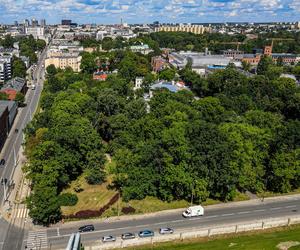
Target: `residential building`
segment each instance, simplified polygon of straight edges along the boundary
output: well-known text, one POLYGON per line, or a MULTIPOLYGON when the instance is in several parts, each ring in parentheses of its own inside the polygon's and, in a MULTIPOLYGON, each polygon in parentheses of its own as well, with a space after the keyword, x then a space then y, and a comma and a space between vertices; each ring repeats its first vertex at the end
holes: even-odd
POLYGON ((109 75, 105 72, 101 71, 97 72, 94 72, 93 75, 93 80, 102 81, 106 81, 106 80, 108 76, 109 75))
POLYGON ((137 77, 135 80, 135 85, 133 89, 136 90, 141 89, 142 88, 142 84, 143 84, 144 77, 137 77))
POLYGON ((168 66, 168 63, 166 59, 165 59, 160 56, 156 56, 151 58, 151 62, 152 70, 157 73, 158 72, 159 72, 164 69, 168 66))
POLYGON ((152 48, 151 50, 147 44, 142 44, 140 45, 136 45, 130 46, 130 49, 132 52, 139 53, 146 55, 150 53, 151 51, 152 53, 152 48))
POLYGON ((10 130, 12 126, 15 118, 17 114, 18 110, 18 107, 17 102, 13 101, 4 100, 0 100, 0 107, 5 107, 3 108, 7 107, 8 109, 9 114, 8 119, 8 127, 10 130))
POLYGON ((1 87, 0 92, 7 94, 9 100, 15 100, 17 93, 21 93, 25 95, 26 93, 28 88, 25 79, 19 77, 15 77, 4 84, 2 88, 1 87))
POLYGON ((3 82, 7 80, 11 79, 12 73, 12 56, 10 55, 1 55, 0 58, 0 82, 3 82))
POLYGON ((182 24, 178 25, 165 25, 158 27, 155 28, 155 32, 165 31, 166 32, 190 32, 196 34, 202 34, 206 32, 210 33, 211 32, 211 28, 210 27, 206 27, 202 25, 193 25, 189 24, 187 25, 182 24))
POLYGON ((31 27, 25 27, 25 31, 26 35, 31 35, 36 39, 44 39, 45 35, 45 28, 40 26, 35 26, 31 27))
POLYGON ((80 67, 82 58, 79 54, 79 53, 59 52, 57 52, 57 54, 45 59, 45 68, 52 64, 57 68, 64 69, 68 67, 72 68, 74 70, 73 71, 77 72, 81 71, 80 67))

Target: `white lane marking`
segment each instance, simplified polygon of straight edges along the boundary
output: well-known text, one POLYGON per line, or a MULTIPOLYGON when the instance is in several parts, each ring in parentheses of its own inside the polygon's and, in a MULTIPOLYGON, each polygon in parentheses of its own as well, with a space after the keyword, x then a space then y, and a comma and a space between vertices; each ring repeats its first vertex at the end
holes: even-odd
POLYGON ((58 227, 57 230, 57 235, 60 236, 60 232, 58 227))
POLYGON ((264 209, 256 209, 258 210, 253 210, 253 212, 262 212, 267 210, 264 209))
POLYGON ((251 212, 252 211, 243 211, 241 212, 236 213, 238 214, 247 214, 251 212))
POLYGON ((213 215, 211 216, 207 216, 204 218, 215 218, 220 216, 217 215, 213 215))
POLYGON ((285 208, 293 208, 298 206, 295 205, 291 205, 289 206, 285 206, 285 208))
POLYGON ((270 208, 271 211, 272 209, 272 211, 281 209, 283 207, 276 207, 274 208, 270 208))
POLYGON ((223 214, 220 216, 230 216, 234 215, 234 213, 231 213, 227 214, 223 214))

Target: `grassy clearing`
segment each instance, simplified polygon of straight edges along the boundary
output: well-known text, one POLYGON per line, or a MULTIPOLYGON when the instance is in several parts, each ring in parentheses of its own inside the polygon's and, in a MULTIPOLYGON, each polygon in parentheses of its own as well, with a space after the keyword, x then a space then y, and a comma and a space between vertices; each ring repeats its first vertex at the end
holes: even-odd
MULTIPOLYGON (((294 241, 300 243, 300 225, 297 226, 280 228, 263 231, 252 232, 247 235, 244 234, 236 236, 237 235, 231 235, 223 236, 207 239, 196 239, 192 240, 182 243, 183 242, 162 243, 157 245, 151 246, 138 247, 130 248, 125 248, 132 250, 206 250, 210 249, 217 250, 224 250, 228 249, 233 250, 269 250, 280 249, 276 246, 281 243, 285 245, 288 242, 294 241)), ((300 245, 287 248, 281 248, 281 249, 300 250, 300 245)))
POLYGON ((89 185, 85 180, 84 176, 82 176, 77 180, 72 182, 69 188, 63 191, 65 192, 74 193, 78 196, 78 203, 74 206, 66 206, 62 207, 62 213, 65 215, 70 215, 82 210, 95 210, 100 208, 109 202, 109 201, 117 192, 113 190, 108 189, 109 182, 101 185, 89 185), (80 183, 80 185, 83 190, 77 194, 74 190, 75 185, 76 187, 76 182, 80 183))

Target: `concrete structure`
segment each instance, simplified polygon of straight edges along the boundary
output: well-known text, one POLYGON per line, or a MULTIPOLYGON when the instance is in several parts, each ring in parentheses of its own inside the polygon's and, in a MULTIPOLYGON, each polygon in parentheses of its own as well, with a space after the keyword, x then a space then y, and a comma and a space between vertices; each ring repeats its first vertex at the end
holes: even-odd
POLYGON ((31 35, 36 39, 44 39, 45 35, 45 28, 40 26, 35 26, 31 27, 26 27, 25 30, 26 35, 31 35))
POLYGON ((12 75, 12 56, 10 55, 3 55, 1 56, 0 57, 0 82, 3 82, 7 80, 11 79, 12 75))
POLYGON ((45 19, 41 19, 40 24, 43 28, 44 27, 46 26, 46 20, 45 19))
POLYGON ((74 70, 72 71, 78 72, 82 69, 80 69, 81 61, 82 57, 78 54, 80 53, 57 52, 56 55, 54 55, 48 58, 46 58, 45 63, 45 68, 52 64, 57 68, 64 69, 68 67, 72 68, 74 70))
POLYGON ((0 152, 5 142, 9 132, 9 128, 8 124, 9 118, 8 120, 9 114, 8 107, 6 106, 0 106, 0 152))
POLYGON ((166 25, 158 27, 155 28, 155 32, 165 31, 166 32, 190 32, 196 34, 202 34, 206 32, 210 33, 211 32, 211 28, 210 27, 206 27, 202 25, 185 25, 182 24, 178 25, 166 25))
POLYGON ((17 106, 16 102, 12 101, 0 101, 0 152, 5 142, 9 132, 12 126, 17 113, 17 106))
POLYGON ((8 118, 8 127, 10 130, 12 126, 18 110, 17 111, 18 106, 16 102, 14 101, 12 101, 0 100, 0 109, 1 107, 3 108, 7 107, 9 113, 8 118))

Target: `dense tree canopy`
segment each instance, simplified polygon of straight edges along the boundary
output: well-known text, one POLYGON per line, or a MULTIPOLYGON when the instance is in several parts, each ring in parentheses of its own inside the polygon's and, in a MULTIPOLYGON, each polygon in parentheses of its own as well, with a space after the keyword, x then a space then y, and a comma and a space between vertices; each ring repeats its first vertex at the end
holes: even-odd
POLYGON ((127 51, 104 52, 97 52, 84 56, 84 72, 77 74, 68 69, 61 71, 50 65, 47 69, 47 80, 41 102, 42 110, 27 129, 30 164, 25 170, 28 176, 32 181, 33 191, 28 200, 30 215, 40 223, 46 224, 50 217, 54 219, 60 218, 59 195, 63 188, 83 173, 90 184, 98 184, 105 181, 104 160, 104 151, 111 154, 116 162, 116 167, 111 170, 114 186, 119 189, 125 201, 154 196, 166 201, 194 198, 194 202, 200 202, 210 198, 226 201, 231 200, 240 192, 250 191, 256 193, 264 191, 287 192, 300 187, 300 152, 300 89, 293 79, 279 78, 277 74, 270 74, 269 68, 281 66, 271 65, 266 66, 261 63, 259 75, 248 78, 231 66, 223 70, 217 71, 206 78, 202 78, 187 67, 178 72, 172 69, 162 72, 160 76, 151 75, 148 57, 127 51), (177 77, 185 81, 192 91, 183 90, 173 94, 165 89, 154 91, 151 101, 145 101, 138 92, 134 92, 132 83, 136 76, 145 76, 145 86, 141 91, 147 93, 152 80, 159 76, 168 80, 177 77), (110 75, 106 81, 100 83, 91 80, 91 72, 96 68, 98 60, 108 62, 110 69, 118 69, 118 73, 110 75))

